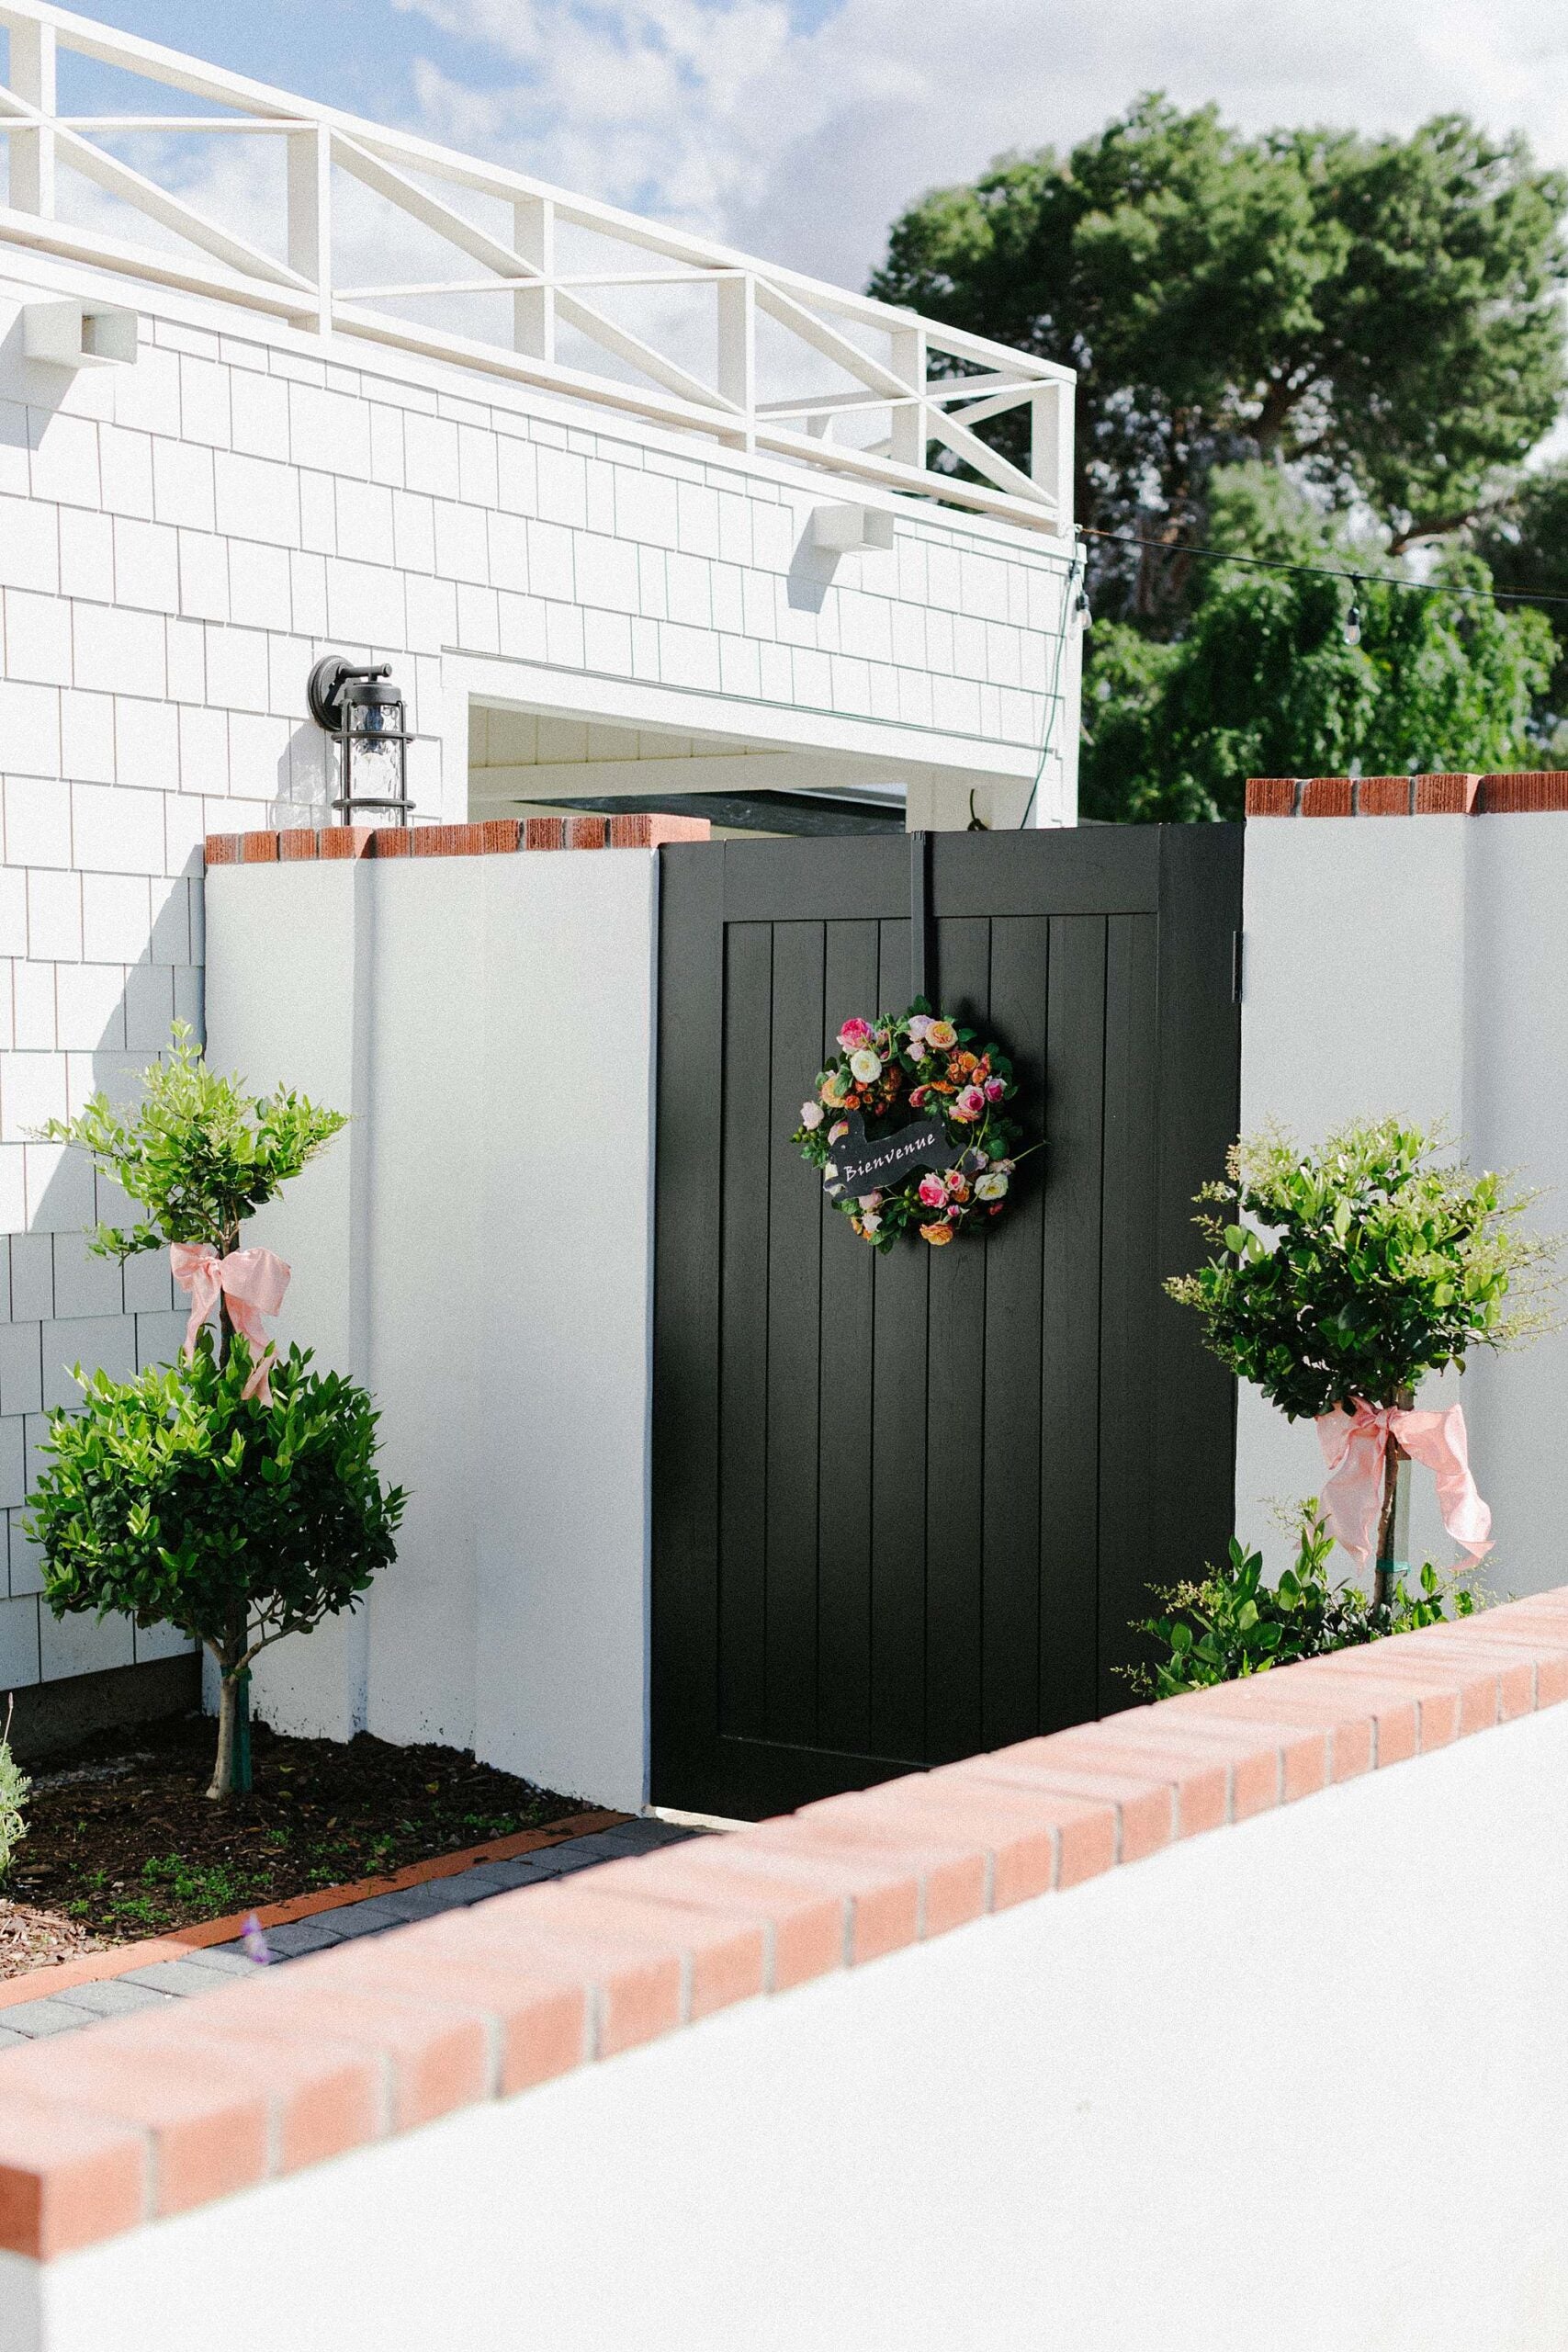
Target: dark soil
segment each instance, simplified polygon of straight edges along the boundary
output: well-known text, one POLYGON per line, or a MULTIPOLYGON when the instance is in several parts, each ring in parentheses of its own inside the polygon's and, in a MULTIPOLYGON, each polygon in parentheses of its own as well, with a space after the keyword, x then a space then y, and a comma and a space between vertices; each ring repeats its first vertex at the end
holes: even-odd
POLYGON ((349 1744, 282 1736, 258 1722, 253 1728, 254 1792, 218 1805, 205 1797, 216 1736, 211 1719, 192 1714, 94 1738, 38 1771, 26 1810, 27 1829, 0 1898, 0 1978, 57 1960, 373 1876, 549 1823, 581 1809, 580 1804, 477 1762, 471 1754, 433 1746, 398 1747, 362 1733, 349 1744))

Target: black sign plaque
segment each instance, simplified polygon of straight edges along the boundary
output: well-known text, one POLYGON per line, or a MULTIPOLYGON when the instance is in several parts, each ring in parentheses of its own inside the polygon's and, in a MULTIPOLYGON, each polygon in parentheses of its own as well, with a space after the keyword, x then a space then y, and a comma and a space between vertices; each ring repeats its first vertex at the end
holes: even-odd
POLYGON ((963 1145, 949 1143, 942 1119, 933 1117, 916 1121, 875 1141, 866 1136, 863 1114, 852 1109, 844 1114, 848 1133, 829 1144, 830 1158, 824 1174, 824 1188, 832 1198, 846 1191, 858 1196, 874 1191, 893 1188, 917 1166, 941 1171, 961 1165, 967 1172, 985 1164, 980 1156, 963 1145))

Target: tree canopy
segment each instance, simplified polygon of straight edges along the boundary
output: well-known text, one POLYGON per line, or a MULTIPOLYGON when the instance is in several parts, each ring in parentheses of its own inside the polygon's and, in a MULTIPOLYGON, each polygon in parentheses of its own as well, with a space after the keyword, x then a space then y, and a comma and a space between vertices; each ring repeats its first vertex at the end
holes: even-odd
MULTIPOLYGON (((1274 458, 1337 505, 1361 504, 1385 527, 1393 551, 1469 523, 1555 420, 1565 385, 1559 292, 1568 270, 1562 224, 1568 178, 1537 167, 1522 137, 1493 138, 1459 116, 1436 119, 1404 140, 1314 129, 1247 137, 1224 124, 1213 106, 1185 112, 1153 94, 1064 157, 1052 149, 1001 158, 974 183, 929 192, 896 221, 873 292, 1079 370, 1077 514, 1081 525, 1195 536, 1215 467, 1274 458)), ((1101 549, 1095 571, 1146 613, 1155 602, 1148 569, 1101 549)), ((998 440, 1023 430, 1016 419, 997 421, 998 440)))
MULTIPOLYGON (((1087 657, 1081 803, 1088 816, 1172 819, 1237 815, 1247 775, 1534 766, 1568 730, 1568 627, 1490 599, 1489 590, 1568 596, 1568 468, 1520 470, 1558 418, 1566 387, 1561 292, 1568 277, 1568 176, 1538 167, 1522 137, 1493 137, 1459 115, 1438 118, 1404 139, 1314 129, 1242 135, 1211 107, 1184 111, 1156 93, 1072 150, 1002 156, 973 184, 928 192, 895 222, 874 293, 1073 367, 1078 375, 1075 502, 1098 627, 1087 657), (1242 563, 1245 555, 1361 574, 1361 584, 1242 563), (1419 578, 1465 594, 1422 595, 1404 556, 1420 548, 1419 578), (1361 621, 1357 643, 1345 628, 1353 594, 1361 621), (1218 547, 1229 562, 1182 552, 1218 547)), ((1017 458, 1025 424, 1015 411, 984 428, 1017 458)))
POLYGON ((1499 589, 1515 594, 1563 600, 1546 609, 1555 635, 1555 665, 1535 726, 1542 757, 1568 758, 1568 461, 1561 461, 1527 473, 1508 500, 1483 518, 1472 537, 1476 552, 1485 560, 1499 589))
POLYGON ((1179 637, 1161 640, 1126 622, 1101 623, 1091 635, 1086 663, 1079 804, 1088 817, 1175 820, 1240 816, 1247 776, 1495 770, 1533 763, 1532 710, 1550 684, 1556 650, 1551 627, 1541 612, 1494 604, 1488 566, 1472 550, 1444 549, 1432 578, 1469 594, 1434 595, 1400 584, 1401 568, 1344 536, 1274 469, 1258 464, 1215 472, 1210 490, 1213 543, 1242 553, 1338 569, 1359 578, 1258 569, 1236 560, 1192 565, 1191 613, 1179 637), (1352 601, 1359 616, 1359 642, 1347 639, 1352 601))

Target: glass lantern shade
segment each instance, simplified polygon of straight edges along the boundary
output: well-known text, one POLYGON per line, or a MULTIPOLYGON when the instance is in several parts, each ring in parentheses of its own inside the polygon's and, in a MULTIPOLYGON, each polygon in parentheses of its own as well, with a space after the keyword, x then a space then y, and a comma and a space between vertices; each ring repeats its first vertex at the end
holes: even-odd
POLYGON ((314 665, 309 684, 308 697, 311 714, 325 731, 337 737, 341 747, 340 790, 331 804, 347 824, 370 812, 406 827, 413 815, 408 791, 407 750, 411 738, 400 692, 391 679, 389 665, 356 667, 336 655, 326 655, 314 665))
POLYGON ((392 816, 397 822, 408 823, 407 753, 408 737, 402 699, 389 681, 371 679, 347 682, 341 693, 343 761, 342 791, 338 805, 351 821, 356 809, 375 809, 392 816))

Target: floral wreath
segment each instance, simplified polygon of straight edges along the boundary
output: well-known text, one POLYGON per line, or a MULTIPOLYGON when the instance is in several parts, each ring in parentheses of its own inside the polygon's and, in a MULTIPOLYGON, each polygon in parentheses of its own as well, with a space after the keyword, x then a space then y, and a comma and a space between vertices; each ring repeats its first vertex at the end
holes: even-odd
POLYGON ((793 1136, 804 1159, 821 1170, 826 1192, 863 1239, 885 1252, 898 1235, 915 1228, 929 1246, 945 1246, 961 1231, 1000 1214, 1008 1195, 1020 1131, 1000 1108, 1017 1091, 1010 1062, 993 1043, 974 1051, 975 1031, 959 1026, 918 997, 902 1015, 848 1019, 838 1034, 839 1053, 818 1076, 816 1096, 802 1104, 801 1124, 793 1136), (886 1184, 852 1192, 852 1153, 886 1148, 919 1131, 930 1133, 931 1163, 909 1165, 886 1184), (900 1109, 918 1115, 897 1128, 888 1123, 900 1109))

